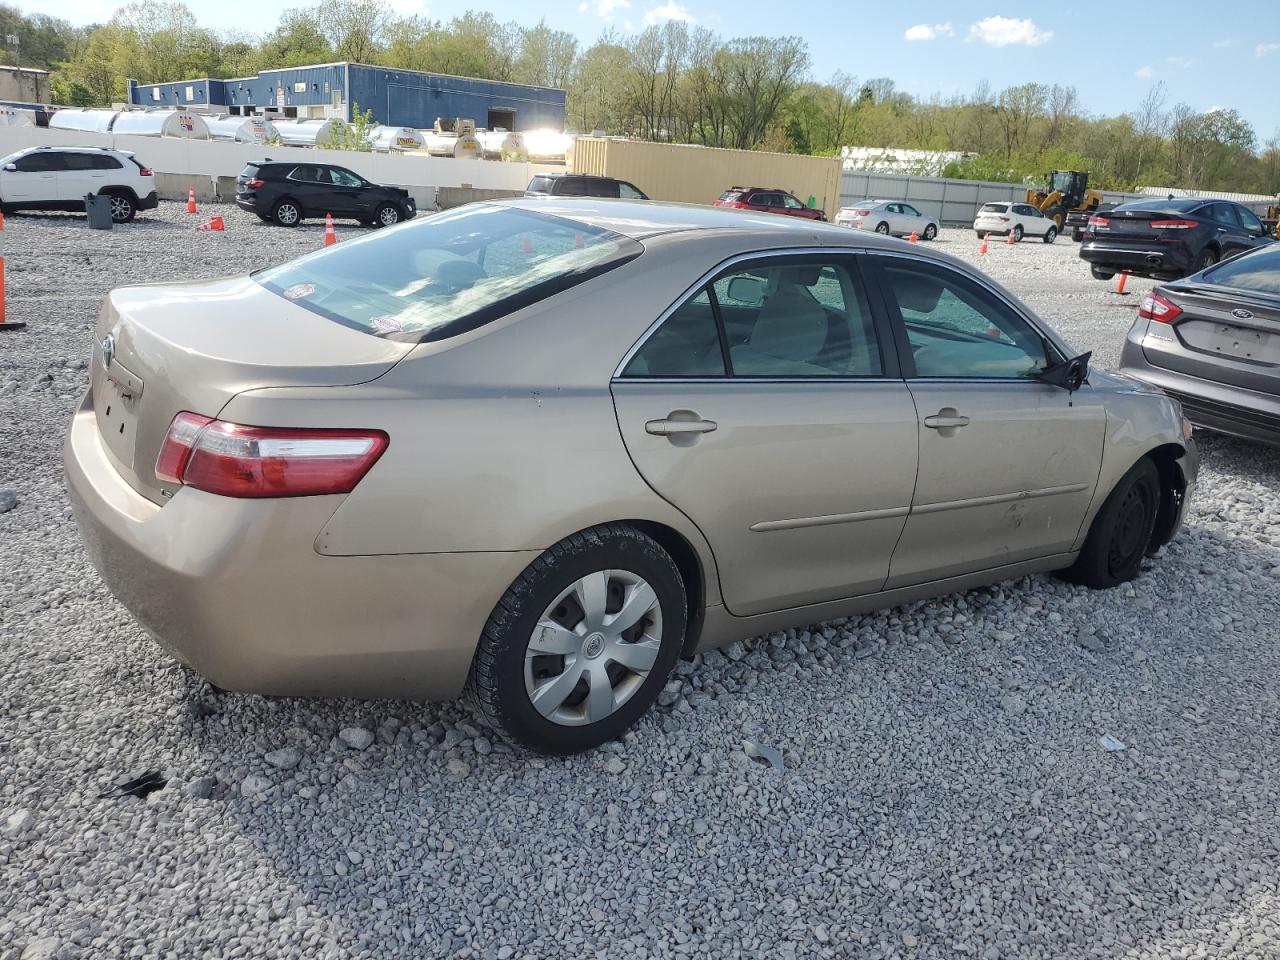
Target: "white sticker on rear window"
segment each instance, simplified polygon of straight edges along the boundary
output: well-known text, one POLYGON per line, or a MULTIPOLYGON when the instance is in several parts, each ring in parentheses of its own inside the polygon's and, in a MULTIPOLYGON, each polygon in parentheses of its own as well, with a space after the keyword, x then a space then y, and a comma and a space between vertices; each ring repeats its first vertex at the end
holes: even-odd
POLYGON ((403 330, 402 324, 396 317, 387 315, 375 317, 370 321, 372 329, 376 333, 383 333, 398 332, 403 330))
POLYGON ((315 284, 307 282, 291 285, 281 293, 288 300, 295 301, 309 296, 315 292, 315 284))

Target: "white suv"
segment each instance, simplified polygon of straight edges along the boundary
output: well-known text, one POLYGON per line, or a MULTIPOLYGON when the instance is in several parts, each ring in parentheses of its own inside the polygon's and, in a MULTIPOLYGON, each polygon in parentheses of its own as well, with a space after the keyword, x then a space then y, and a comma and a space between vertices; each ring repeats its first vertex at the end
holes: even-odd
POLYGON ((60 210, 83 211, 85 194, 110 195, 112 220, 119 224, 132 220, 138 210, 157 207, 157 195, 152 171, 138 162, 132 152, 99 147, 36 147, 21 150, 0 160, 0 211, 7 213, 19 210, 60 210))
POLYGON ((979 210, 973 224, 973 228, 980 239, 989 233, 1001 235, 1011 235, 1015 242, 1020 242, 1024 235, 1041 237, 1045 243, 1053 243, 1058 233, 1056 222, 1030 204, 1011 202, 988 202, 979 210))

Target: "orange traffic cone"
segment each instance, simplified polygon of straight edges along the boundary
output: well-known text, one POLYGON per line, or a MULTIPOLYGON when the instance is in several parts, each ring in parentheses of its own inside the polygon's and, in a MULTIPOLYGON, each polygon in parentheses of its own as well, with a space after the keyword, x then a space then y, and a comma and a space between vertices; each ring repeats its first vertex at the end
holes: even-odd
POLYGON ((333 219, 331 213, 326 213, 325 220, 324 246, 334 245, 337 241, 333 219))
POLYGON ((918 243, 918 235, 914 229, 910 234, 908 239, 910 243, 918 243))
POLYGON ((1007 235, 1007 245, 1013 245, 1015 242, 1014 234, 1011 229, 1007 235))
POLYGON ((1122 271, 1118 274, 1116 289, 1112 293, 1120 295, 1126 295, 1126 284, 1129 273, 1128 271, 1122 271))
POLYGON ((989 244, 990 232, 984 234, 982 238, 979 250, 979 255, 986 255, 989 251, 989 244))
POLYGON ((196 230, 200 231, 221 232, 225 232, 225 224, 222 216, 214 215, 208 223, 197 226, 196 230))
POLYGON ((194 214, 198 212, 193 187, 189 187, 186 208, 186 212, 189 214, 194 214))
POLYGON ((5 272, 5 262, 3 254, 4 216, 0 212, 0 331, 22 329, 26 327, 26 321, 19 321, 7 320, 6 315, 5 272))

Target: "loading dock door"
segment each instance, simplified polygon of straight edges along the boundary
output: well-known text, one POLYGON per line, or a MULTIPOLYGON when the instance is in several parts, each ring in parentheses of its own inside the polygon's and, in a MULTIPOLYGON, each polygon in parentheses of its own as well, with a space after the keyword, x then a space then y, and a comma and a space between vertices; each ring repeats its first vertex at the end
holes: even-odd
POLYGON ((510 131, 515 129, 515 110, 510 108, 490 108, 487 113, 487 130, 503 129, 510 131))

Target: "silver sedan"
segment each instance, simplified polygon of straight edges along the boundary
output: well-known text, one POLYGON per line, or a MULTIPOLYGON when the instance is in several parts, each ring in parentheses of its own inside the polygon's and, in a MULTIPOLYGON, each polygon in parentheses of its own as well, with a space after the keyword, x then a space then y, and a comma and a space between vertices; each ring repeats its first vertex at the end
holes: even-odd
POLYGON ((907 237, 914 233, 920 239, 931 241, 936 238, 939 227, 938 221, 921 213, 917 208, 904 201, 867 200, 840 208, 834 221, 837 225, 873 231, 885 235, 907 237))
POLYGON ((1196 478, 1196 450, 1177 402, 1130 379, 1097 371, 1009 292, 961 262, 886 238, 806 221, 705 208, 554 198, 480 203, 349 241, 243 278, 122 288, 111 293, 97 326, 90 391, 72 422, 64 460, 87 550, 110 589, 170 653, 223 688, 274 694, 447 698, 467 692, 482 718, 498 732, 541 751, 574 752, 619 736, 655 702, 678 659, 745 637, 1049 570, 1095 588, 1124 583, 1177 530, 1196 478))

